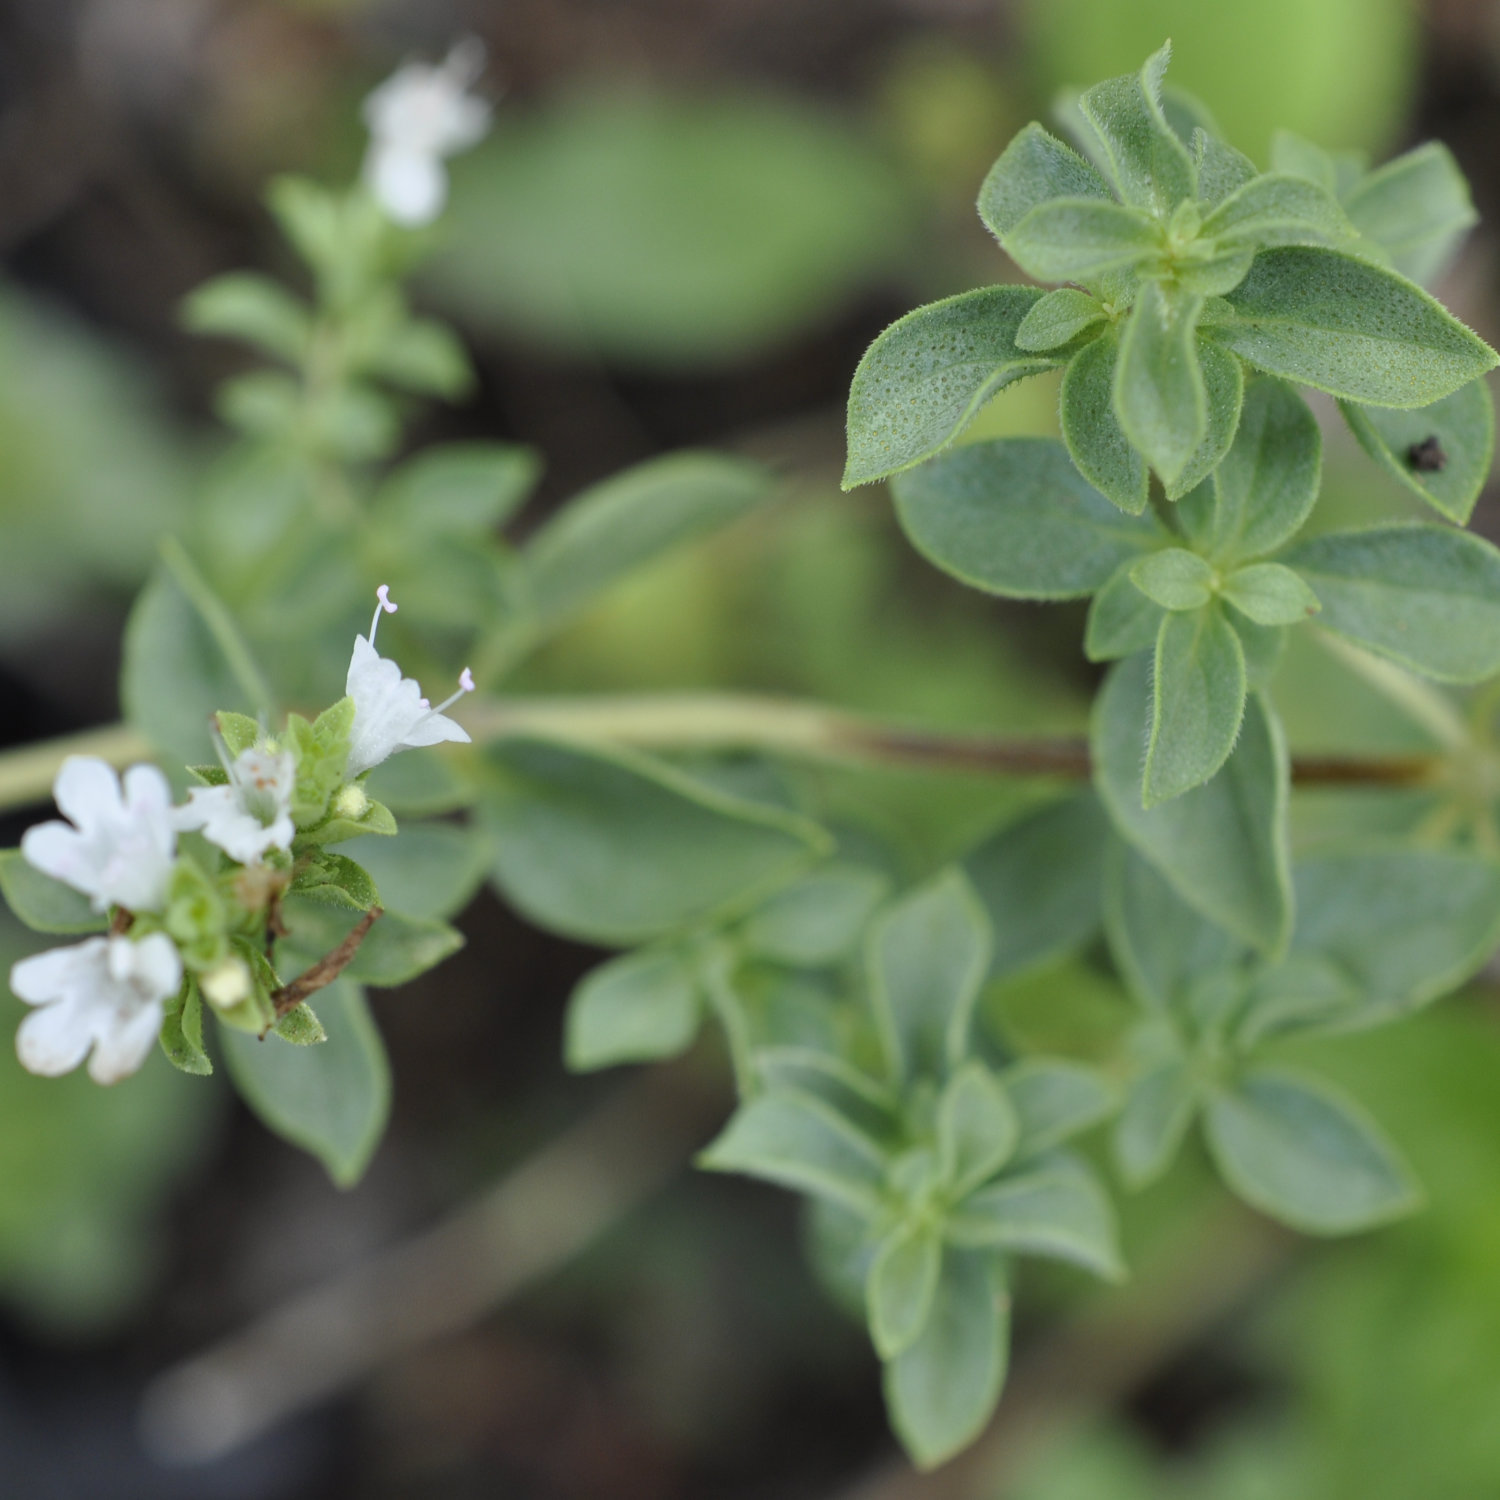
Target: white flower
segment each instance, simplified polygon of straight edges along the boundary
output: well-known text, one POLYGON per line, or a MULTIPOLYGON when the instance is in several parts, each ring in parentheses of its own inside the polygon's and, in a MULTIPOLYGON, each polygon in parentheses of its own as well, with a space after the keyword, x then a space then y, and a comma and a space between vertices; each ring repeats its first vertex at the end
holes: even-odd
POLYGON ((182 962, 170 938, 155 932, 136 943, 123 936, 96 937, 74 946, 50 950, 17 962, 11 970, 10 986, 20 999, 39 1008, 24 1020, 17 1035, 17 1051, 22 1064, 33 1073, 54 1077, 73 1070, 92 1051, 88 1072, 97 1083, 111 1084, 139 1070, 160 1032, 164 1001, 180 989, 182 962))
POLYGON ((469 743, 470 736, 458 724, 444 716, 444 710, 475 687, 468 667, 461 673, 459 690, 433 709, 414 679, 403 678, 398 665, 375 652, 374 641, 381 613, 394 613, 399 607, 388 599, 388 585, 381 585, 369 636, 356 638, 346 680, 346 691, 355 704, 347 775, 352 779, 400 750, 430 746, 445 741, 469 743))
POLYGON ((162 906, 175 856, 170 787, 160 771, 149 765, 137 765, 125 773, 123 787, 113 768, 97 757, 71 756, 64 761, 54 782, 54 800, 70 823, 54 820, 30 828, 21 841, 23 855, 32 866, 88 895, 95 910, 103 911, 115 903, 131 911, 154 911, 162 906))
POLYGON ((180 830, 201 829, 204 837, 242 864, 258 862, 269 848, 289 849, 295 830, 289 810, 295 784, 296 757, 288 750, 275 751, 261 746, 246 748, 232 762, 219 741, 220 758, 229 779, 226 785, 191 789, 187 805, 173 811, 174 825, 180 830))
POLYGON ((381 206, 394 221, 414 228, 436 220, 446 201, 447 182, 442 160, 477 143, 487 131, 491 112, 487 103, 467 92, 484 67, 484 46, 472 38, 453 47, 442 66, 408 62, 367 97, 363 116, 372 135, 362 174, 381 206))

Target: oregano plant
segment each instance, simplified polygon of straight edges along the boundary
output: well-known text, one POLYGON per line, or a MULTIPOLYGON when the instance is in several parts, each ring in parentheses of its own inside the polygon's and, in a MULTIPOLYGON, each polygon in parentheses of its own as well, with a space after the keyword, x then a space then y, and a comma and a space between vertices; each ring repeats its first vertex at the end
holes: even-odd
POLYGON ((304 273, 298 286, 234 272, 189 300, 190 325, 249 345, 270 362, 229 382, 219 404, 233 430, 186 535, 169 540, 127 628, 122 694, 129 723, 83 756, 57 746, 52 787, 60 813, 0 856, 0 891, 32 930, 81 938, 13 966, 24 1065, 121 1081, 157 1048, 185 1073, 224 1071, 264 1123, 352 1183, 375 1150, 388 1112, 389 1068, 362 987, 401 984, 441 963, 463 940, 450 924, 482 881, 541 929, 615 951, 572 991, 561 1044, 573 1070, 666 1060, 716 1036, 737 1103, 698 1164, 785 1187, 805 1199, 809 1257, 830 1295, 867 1326, 894 1431, 917 1465, 938 1465, 976 1438, 1003 1395, 1013 1292, 1036 1257, 1112 1282, 1125 1276, 1114 1202, 1163 1176, 1195 1135, 1231 1191, 1257 1210, 1313 1236, 1355 1233, 1412 1211, 1421 1193, 1398 1148, 1355 1100, 1287 1059, 1296 1042, 1396 1023, 1466 983, 1500 944, 1500 762, 1493 693, 1459 694, 1500 675, 1500 552, 1464 529, 1491 465, 1493 351, 1425 291, 1475 217, 1452 157, 1428 145, 1377 169, 1282 135, 1266 173, 1221 138, 1207 110, 1165 86, 1166 47, 1134 74, 1095 85, 1062 110, 1071 144, 1033 123, 1007 147, 980 188, 979 214, 1032 285, 989 286, 915 310, 878 337, 852 377, 845 486, 889 480, 900 526, 920 554, 965 585, 1014 600, 1089 601, 1079 651, 1099 672, 1087 742, 957 740, 811 705, 719 694, 528 699, 506 677, 625 576, 763 503, 777 480, 756 462, 701 452, 642 463, 518 528, 540 461, 514 444, 458 443, 405 453, 405 422, 419 399, 462 395, 472 374, 454 333, 410 310, 404 282, 440 230, 444 158, 484 132, 477 54, 405 68, 370 101, 374 141, 359 183, 340 191, 286 179, 268 202, 304 273), (998 831, 976 824, 958 853, 915 852, 828 787, 848 763, 1032 776, 1037 797, 998 831), (1291 630, 1319 633, 1338 665, 1410 717, 1429 748, 1410 755, 1293 757, 1277 710, 1277 670, 1291 630), (1118 990, 1124 1041, 1107 1057, 1030 1046, 997 1015, 1006 983, 1079 955, 1118 990), (1365 454, 1441 519, 1340 529, 1319 524, 1324 431, 1306 391, 1330 396, 1365 454), (979 409, 1010 383, 1058 371, 1060 434, 959 443, 979 409), (1330 844, 1303 837, 1301 786, 1388 791, 1408 812, 1330 844), (459 683, 434 706, 417 680, 459 683))

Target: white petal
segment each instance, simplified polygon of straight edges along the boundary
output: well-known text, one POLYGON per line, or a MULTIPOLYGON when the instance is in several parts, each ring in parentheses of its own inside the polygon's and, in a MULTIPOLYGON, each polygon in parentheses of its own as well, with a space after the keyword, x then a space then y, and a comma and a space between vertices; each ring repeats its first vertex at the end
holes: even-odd
POLYGON ((128 769, 123 777, 124 802, 127 809, 140 815, 165 814, 170 809, 172 796, 170 787, 163 773, 155 765, 139 764, 128 769))
POLYGON ((23 1066, 32 1073, 50 1077, 60 1076, 76 1068, 87 1053, 94 1038, 86 1007, 74 1002, 63 1002, 46 1006, 28 1015, 19 1028, 16 1040, 17 1054, 23 1066))
POLYGON ((157 932, 149 935, 137 943, 123 937, 117 941, 128 943, 133 950, 133 976, 135 987, 153 1000, 163 1000, 177 993, 182 981, 182 962, 176 946, 164 933, 157 932))
POLYGON ((199 829, 212 820, 222 815, 224 809, 234 807, 233 789, 227 785, 205 787, 193 787, 188 794, 188 801, 184 805, 171 809, 170 816, 173 824, 179 831, 191 831, 199 829))
MULTIPOLYGON (((34 868, 86 894, 95 895, 98 891, 98 873, 96 861, 91 855, 90 840, 67 823, 53 820, 28 829, 22 837, 21 848, 24 857, 34 868)), ((103 910, 108 902, 96 901, 96 909, 103 910)))
POLYGON ((402 739, 398 748, 420 748, 444 742, 470 743, 470 736, 459 724, 443 715, 434 713, 424 718, 411 728, 402 739))
POLYGON ((115 1083, 139 1070, 149 1054, 160 1032, 163 1018, 163 1008, 160 1001, 155 1001, 99 1036, 87 1069, 94 1081, 106 1085, 115 1083))
POLYGON ((364 176, 377 200, 393 220, 408 227, 420 227, 436 220, 448 196, 446 174, 436 154, 378 141, 372 146, 365 160, 364 176))
POLYGON ((103 973, 103 965, 107 950, 107 939, 96 936, 82 943, 51 949, 18 961, 12 968, 10 976, 11 989, 20 1000, 33 1005, 45 1005, 63 998, 71 992, 91 985, 96 975, 103 973))
POLYGON ((101 759, 88 756, 70 756, 64 760, 54 783, 54 799, 65 816, 84 830, 99 822, 118 821, 122 813, 120 784, 114 769, 101 759))

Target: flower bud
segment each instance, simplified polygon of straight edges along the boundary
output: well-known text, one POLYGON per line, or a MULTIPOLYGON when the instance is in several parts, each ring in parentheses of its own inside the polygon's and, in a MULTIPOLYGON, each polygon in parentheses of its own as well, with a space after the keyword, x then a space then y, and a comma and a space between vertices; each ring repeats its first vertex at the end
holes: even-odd
POLYGON ((250 996, 252 988, 252 978, 248 967, 242 959, 232 955, 200 977, 199 985, 202 995, 217 1009, 228 1010, 250 996))

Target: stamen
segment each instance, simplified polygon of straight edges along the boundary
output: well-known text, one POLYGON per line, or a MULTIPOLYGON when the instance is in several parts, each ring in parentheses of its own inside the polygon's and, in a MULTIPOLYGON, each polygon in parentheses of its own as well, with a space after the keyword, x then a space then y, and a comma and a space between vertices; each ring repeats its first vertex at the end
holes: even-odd
POLYGON ((457 691, 434 709, 433 713, 441 713, 468 693, 476 690, 470 669, 466 667, 460 675, 460 685, 457 691))
POLYGON ((398 610, 399 606, 389 599, 389 585, 383 584, 377 587, 377 596, 378 602, 373 617, 368 639, 373 648, 375 640, 376 630, 382 613, 393 614, 398 610))

